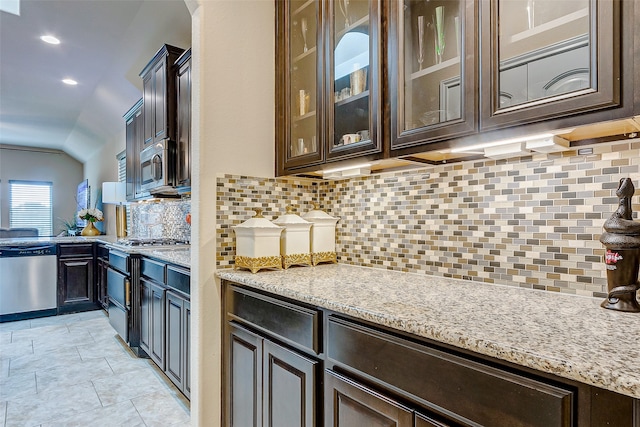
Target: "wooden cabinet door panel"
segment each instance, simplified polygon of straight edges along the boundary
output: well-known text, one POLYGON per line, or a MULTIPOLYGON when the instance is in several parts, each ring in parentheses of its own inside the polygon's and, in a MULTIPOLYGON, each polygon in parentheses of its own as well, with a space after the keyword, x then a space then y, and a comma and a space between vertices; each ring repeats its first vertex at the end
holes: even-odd
POLYGON ((140 149, 153 142, 154 132, 154 126, 153 122, 155 113, 154 108, 154 84, 151 73, 143 78, 143 123, 144 121, 143 130, 144 139, 143 141, 143 145, 140 149))
POLYGON ((184 300, 171 292, 167 292, 166 297, 166 365, 165 373, 179 389, 184 389, 184 372, 185 366, 183 346, 185 328, 183 324, 185 317, 183 313, 184 300))
POLYGON ((150 325, 151 319, 150 315, 152 298, 151 297, 151 290, 147 281, 143 279, 140 280, 141 296, 140 332, 140 347, 149 355, 151 351, 151 342, 150 325))
POLYGON ((190 360, 191 354, 190 350, 191 346, 191 329, 190 325, 191 319, 191 315, 190 302, 185 300, 184 303, 183 318, 183 326, 184 330, 183 335, 184 339, 182 348, 184 353, 183 360, 184 358, 184 384, 183 391, 186 397, 190 399, 190 386, 191 368, 190 360))
POLYGON ((59 284, 58 305, 62 306, 75 303, 89 302, 93 301, 94 295, 94 266, 93 258, 83 258, 79 259, 64 259, 59 262, 59 284))
POLYGON ((159 367, 164 371, 165 353, 165 289, 155 285, 151 285, 151 312, 150 317, 151 351, 150 356, 159 367))
POLYGON ((324 377, 325 381, 325 427, 413 427, 413 412, 395 401, 344 376, 326 369, 324 377))
POLYGON ((263 393, 264 399, 264 425, 271 427, 290 427, 300 426, 311 427, 316 425, 316 413, 315 380, 318 362, 305 357, 265 339, 264 344, 264 389, 263 393))
POLYGON ((246 330, 234 324, 230 324, 229 347, 229 357, 227 369, 227 394, 226 425, 236 427, 262 427, 262 345, 263 339, 259 336, 246 330))
POLYGON ((167 101, 166 94, 167 90, 166 83, 166 74, 167 70, 166 59, 157 64, 154 70, 154 95, 153 104, 154 115, 153 128, 154 142, 158 142, 167 137, 166 121, 167 115, 166 105, 167 101))

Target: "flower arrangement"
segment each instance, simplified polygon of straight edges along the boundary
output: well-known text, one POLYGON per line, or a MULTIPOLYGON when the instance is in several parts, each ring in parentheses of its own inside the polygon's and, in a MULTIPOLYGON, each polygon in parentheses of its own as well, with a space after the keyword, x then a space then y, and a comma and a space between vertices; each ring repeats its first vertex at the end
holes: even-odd
POLYGON ((88 221, 92 223, 103 220, 103 212, 96 208, 91 208, 89 209, 83 209, 78 212, 78 217, 81 219, 88 221))

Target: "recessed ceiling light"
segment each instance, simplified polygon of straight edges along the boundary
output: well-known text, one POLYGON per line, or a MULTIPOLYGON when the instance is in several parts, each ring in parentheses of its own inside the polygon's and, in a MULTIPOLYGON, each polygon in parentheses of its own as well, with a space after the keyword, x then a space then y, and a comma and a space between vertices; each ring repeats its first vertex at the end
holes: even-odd
POLYGON ((56 45, 59 44, 60 44, 60 40, 57 38, 51 35, 44 35, 40 37, 41 40, 47 43, 56 45))
POLYGON ((74 80, 69 78, 66 78, 62 80, 62 82, 68 85, 77 85, 78 83, 78 82, 74 80))

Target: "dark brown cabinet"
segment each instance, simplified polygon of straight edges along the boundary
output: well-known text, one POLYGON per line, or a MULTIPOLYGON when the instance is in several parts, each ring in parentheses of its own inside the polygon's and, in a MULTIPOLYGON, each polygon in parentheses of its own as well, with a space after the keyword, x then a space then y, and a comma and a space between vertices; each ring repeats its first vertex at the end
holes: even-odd
POLYGON ((130 201, 149 196, 149 193, 141 191, 141 180, 140 153, 144 144, 144 137, 143 132, 144 120, 142 108, 143 101, 141 98, 124 116, 126 128, 126 199, 130 201))
POLYGON ((188 397, 190 397, 190 369, 189 365, 190 353, 190 301, 178 293, 171 291, 167 291, 166 296, 166 360, 165 373, 176 386, 188 397))
POLYGON ((388 47, 390 114, 391 149, 395 150, 470 134, 477 132, 478 71, 475 65, 478 54, 476 39, 478 6, 473 0, 425 1, 385 2, 389 25, 388 47))
POLYGON ((190 302, 190 272, 186 268, 172 265, 144 256, 140 261, 140 346, 155 363, 188 399, 190 395, 190 349, 191 341, 190 320, 191 315, 190 302))
POLYGON ((58 249, 58 314, 89 310, 96 308, 96 290, 94 248, 93 243, 79 244, 59 244, 58 249))
POLYGON ((229 426, 306 425, 310 422, 327 427, 392 426, 438 427, 459 426, 540 426, 592 426, 611 425, 633 427, 638 425, 638 400, 591 386, 458 349, 447 347, 399 331, 383 330, 376 325, 325 309, 319 309, 281 297, 224 281, 225 336, 223 343, 224 390, 226 399, 223 424, 229 426))
POLYGON ((143 278, 140 280, 141 296, 141 329, 140 346, 160 368, 164 370, 165 354, 165 294, 167 289, 143 278))
POLYGON ((176 124, 176 78, 172 68, 175 60, 183 53, 183 49, 168 45, 163 45, 139 75, 143 81, 143 111, 144 125, 143 129, 144 139, 144 147, 166 139, 175 140, 176 124))
MULTIPOLYGON (((640 6, 637 2, 620 0, 602 1, 578 0, 561 2, 522 0, 411 0, 380 2, 374 0, 324 1, 289 0, 276 2, 276 150, 278 175, 312 173, 384 159, 396 158, 432 163, 483 157, 485 145, 520 138, 521 151, 514 144, 509 151, 513 156, 542 151, 532 141, 527 148, 525 135, 540 137, 586 124, 625 119, 638 114, 640 96, 636 76, 640 62, 638 52, 640 6), (341 46, 349 42, 349 53, 344 55, 341 46)), ((396 162, 383 162, 391 168, 396 162)))
POLYGON ((364 156, 380 157, 383 148, 382 121, 382 54, 383 50, 381 0, 354 0, 344 2, 291 0, 276 2, 277 26, 277 62, 279 70, 276 83, 277 103, 277 124, 276 129, 278 173, 282 174, 330 162, 364 156))
POLYGON ((633 45, 623 41, 633 39, 633 28, 634 2, 618 1, 593 2, 586 0, 567 2, 532 2, 525 0, 486 0, 481 2, 480 42, 482 70, 481 91, 482 95, 480 129, 485 130, 536 122, 579 114, 615 109, 609 113, 619 117, 630 116, 633 112, 632 95, 624 99, 623 87, 632 82, 632 74, 622 68, 633 66, 633 45))
POLYGON ((165 276, 166 264, 146 258, 142 258, 140 262, 140 269, 141 273, 140 278, 141 305, 140 336, 140 346, 163 371, 165 368, 165 296, 166 292, 165 281, 165 276))
POLYGON ((177 82, 176 86, 177 90, 177 125, 176 140, 176 178, 177 186, 182 187, 189 187, 191 184, 191 49, 188 49, 176 60, 175 67, 177 71, 177 82))
POLYGON ((407 427, 414 427, 414 414, 409 408, 405 407, 389 398, 346 377, 333 371, 327 370, 324 375, 325 389, 325 427, 349 427, 372 426, 407 427))
POLYGON ((229 400, 227 408, 227 426, 305 426, 310 427, 316 425, 316 374, 319 362, 279 345, 232 322, 228 327, 230 348, 228 377, 229 391, 229 400))
POLYGON ((317 408, 321 401, 317 389, 321 383, 319 376, 322 363, 317 359, 319 320, 317 311, 297 306, 246 290, 234 287, 226 289, 225 302, 227 315, 225 345, 225 384, 228 399, 225 409, 225 426, 320 426, 321 411, 317 408))

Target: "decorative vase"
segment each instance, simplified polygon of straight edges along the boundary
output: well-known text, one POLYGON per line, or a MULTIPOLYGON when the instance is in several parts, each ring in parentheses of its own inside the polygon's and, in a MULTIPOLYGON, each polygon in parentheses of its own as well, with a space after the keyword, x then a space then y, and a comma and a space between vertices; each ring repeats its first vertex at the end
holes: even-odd
POLYGON ((100 230, 99 230, 95 227, 93 222, 88 222, 81 232, 82 237, 83 236, 96 236, 101 234, 100 230))

